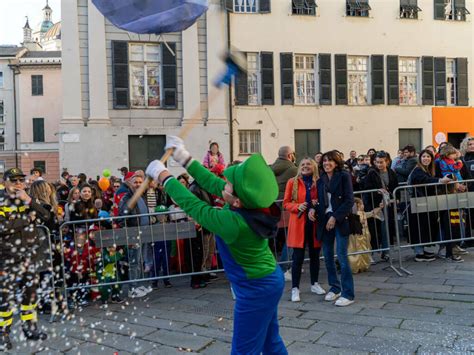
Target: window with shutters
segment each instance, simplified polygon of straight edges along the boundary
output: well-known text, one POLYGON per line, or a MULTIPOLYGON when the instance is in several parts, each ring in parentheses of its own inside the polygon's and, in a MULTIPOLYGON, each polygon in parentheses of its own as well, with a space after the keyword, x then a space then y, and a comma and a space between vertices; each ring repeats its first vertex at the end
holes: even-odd
POLYGON ((40 161, 34 161, 33 164, 34 168, 39 168, 44 173, 42 174, 46 173, 46 161, 42 160, 40 161))
POLYGON ((261 153, 261 137, 260 130, 239 130, 239 155, 247 155, 255 153, 261 153))
POLYGON ((407 19, 418 19, 418 14, 421 10, 418 6, 418 0, 400 0, 400 18, 407 19))
POLYGON ((130 101, 132 107, 147 108, 156 108, 161 106, 161 67, 160 63, 161 59, 160 46, 157 44, 149 44, 129 43, 129 62, 130 84, 130 101))
POLYGON ((317 6, 315 0, 292 0, 292 14, 297 15, 316 15, 316 8, 317 6))
POLYGON ((446 59, 446 83, 447 105, 450 106, 455 106, 457 103, 457 92, 456 88, 457 86, 456 63, 456 59, 446 59))
POLYGON ((5 121, 4 105, 4 101, 2 100, 0 100, 0 123, 4 123, 5 121))
POLYGON ((42 96, 43 94, 43 75, 33 75, 31 76, 32 86, 32 95, 35 96, 42 96))
POLYGON ((248 105, 260 105, 260 94, 261 80, 260 61, 260 57, 259 53, 247 53, 247 74, 248 96, 248 105))
POLYGON ((0 88, 3 88, 4 82, 3 76, 3 72, 0 71, 0 88))
POLYGON ((4 151, 5 149, 5 130, 2 128, 0 128, 0 151, 4 151))
POLYGON ((444 19, 447 20, 462 21, 466 21, 466 15, 470 13, 465 6, 465 0, 444 0, 444 19))
POLYGON ((346 16, 357 17, 367 17, 369 16, 369 12, 371 9, 370 5, 368 0, 346 0, 346 16))
POLYGON ((258 11, 258 0, 234 0, 234 12, 243 13, 257 13, 258 11))
POLYGON ((347 56, 347 66, 348 88, 348 105, 366 105, 368 102, 368 57, 362 56, 347 56))
POLYGON ((300 55, 298 54, 294 56, 294 75, 295 97, 295 104, 311 105, 316 103, 315 82, 315 55, 300 55))
POLYGON ((399 57, 399 99, 401 105, 418 105, 418 58, 407 58, 399 57))
POLYGON ((45 142, 44 125, 44 118, 33 118, 33 142, 45 142))

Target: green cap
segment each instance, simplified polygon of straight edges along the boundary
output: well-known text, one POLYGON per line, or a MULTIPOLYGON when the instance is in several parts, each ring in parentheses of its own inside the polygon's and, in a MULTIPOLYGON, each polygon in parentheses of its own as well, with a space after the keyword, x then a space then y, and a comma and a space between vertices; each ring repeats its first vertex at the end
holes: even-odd
POLYGON ((156 205, 154 212, 155 210, 155 213, 167 212, 168 210, 168 208, 166 206, 162 205, 158 205, 157 207, 156 205))
POLYGON ((261 154, 255 154, 242 163, 228 168, 224 171, 224 175, 233 186, 235 192, 241 201, 244 207, 250 209, 267 208, 278 198, 278 185, 274 174, 264 159, 261 154))

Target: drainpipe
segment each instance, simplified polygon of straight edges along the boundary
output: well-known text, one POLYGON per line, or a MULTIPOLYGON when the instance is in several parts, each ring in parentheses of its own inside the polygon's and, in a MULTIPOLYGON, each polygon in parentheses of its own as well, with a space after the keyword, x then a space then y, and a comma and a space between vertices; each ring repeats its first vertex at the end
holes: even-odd
MULTIPOLYGON (((232 91, 232 83, 230 83, 228 93, 229 116, 229 132, 230 154, 230 162, 234 161, 234 157, 233 150, 234 152, 233 119, 233 114, 232 91)), ((227 49, 230 53, 231 45, 231 35, 230 16, 230 12, 226 10, 227 28, 227 49)))

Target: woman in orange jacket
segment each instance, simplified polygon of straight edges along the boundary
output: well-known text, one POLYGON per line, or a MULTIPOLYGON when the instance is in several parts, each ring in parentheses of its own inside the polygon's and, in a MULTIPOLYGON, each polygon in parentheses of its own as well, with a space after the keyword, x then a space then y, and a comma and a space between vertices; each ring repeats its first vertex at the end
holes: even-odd
POLYGON ((311 292, 321 295, 326 293, 324 289, 318 284, 319 268, 319 258, 321 245, 316 238, 316 220, 309 217, 308 212, 313 205, 315 205, 317 198, 316 182, 319 176, 316 163, 313 159, 305 157, 299 164, 297 176, 288 181, 286 187, 283 205, 284 209, 290 212, 287 246, 293 248, 292 267, 292 291, 291 298, 292 302, 300 302, 300 294, 299 287, 306 246, 308 247, 310 262, 311 292))

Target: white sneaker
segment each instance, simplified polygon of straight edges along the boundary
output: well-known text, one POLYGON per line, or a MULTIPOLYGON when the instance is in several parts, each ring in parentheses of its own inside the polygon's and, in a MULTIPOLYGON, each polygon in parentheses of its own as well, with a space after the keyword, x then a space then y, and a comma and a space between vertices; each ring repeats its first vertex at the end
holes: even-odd
POLYGON ((331 291, 332 292, 327 293, 327 294, 324 299, 326 300, 324 301, 334 301, 339 298, 341 294, 340 293, 336 294, 335 293, 331 291))
POLYGON ((145 295, 153 291, 153 289, 151 287, 147 286, 141 286, 137 288, 139 290, 143 292, 144 294, 145 292, 145 295))
POLYGON ((131 289, 128 293, 128 297, 131 298, 140 298, 146 296, 146 293, 142 290, 139 288, 134 288, 136 289, 131 289))
POLYGON ((323 295, 326 294, 326 291, 320 286, 318 282, 315 282, 311 287, 311 292, 315 293, 319 295, 323 295))
POLYGON ((354 303, 354 300, 350 300, 343 297, 341 297, 335 301, 335 306, 343 307, 348 306, 354 303))
POLYGON ((284 278, 286 282, 292 281, 292 277, 291 270, 287 270, 284 274, 284 278))
POLYGON ((291 295, 291 301, 294 302, 300 302, 300 294, 299 289, 295 287, 296 288, 292 288, 291 295))

